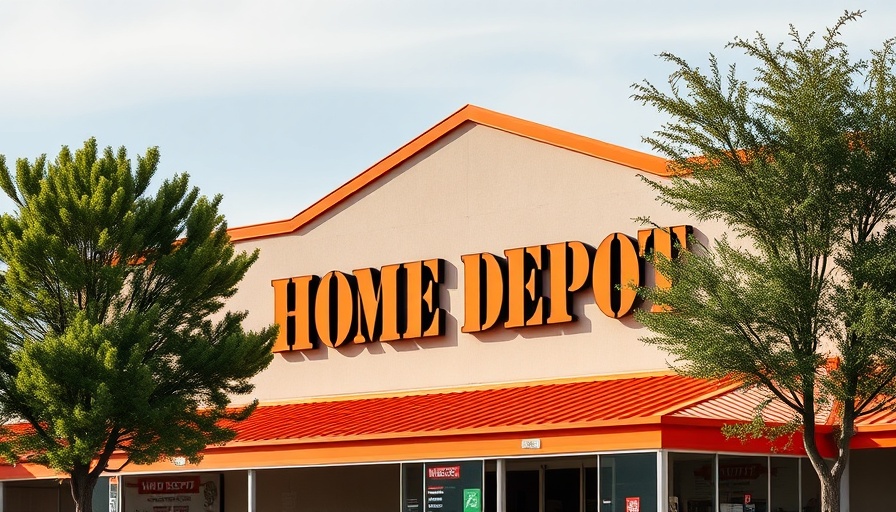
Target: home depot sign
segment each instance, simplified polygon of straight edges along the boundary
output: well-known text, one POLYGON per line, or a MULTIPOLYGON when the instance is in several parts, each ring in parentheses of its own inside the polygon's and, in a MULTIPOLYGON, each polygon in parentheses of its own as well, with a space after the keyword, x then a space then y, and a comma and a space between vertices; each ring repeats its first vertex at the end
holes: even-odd
MULTIPOLYGON (((645 254, 652 251, 671 259, 677 246, 685 247, 692 228, 683 226, 639 230, 637 240, 619 232, 609 235, 595 248, 577 241, 532 246, 505 250, 503 257, 485 252, 462 256, 464 275, 464 333, 473 333, 496 327, 513 328, 574 322, 572 298, 574 293, 591 288, 597 306, 607 317, 618 318, 630 314, 638 297, 629 285, 641 286, 645 270, 645 254)), ((439 298, 445 282, 445 259, 431 259, 384 266, 380 269, 364 268, 351 272, 331 271, 322 276, 311 275, 273 280, 275 322, 281 326, 274 352, 314 349, 321 343, 331 347, 380 341, 422 338, 444 335, 447 311, 441 307, 439 298)), ((669 286, 668 279, 655 271, 656 286, 669 286)))

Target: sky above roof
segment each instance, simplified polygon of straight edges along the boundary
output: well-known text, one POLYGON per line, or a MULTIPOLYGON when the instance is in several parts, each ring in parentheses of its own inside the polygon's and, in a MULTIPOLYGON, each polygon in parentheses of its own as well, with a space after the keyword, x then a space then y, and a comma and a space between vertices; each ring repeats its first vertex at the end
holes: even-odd
MULTIPOLYGON (((630 99, 632 83, 646 80, 661 86, 673 68, 656 57, 659 52, 672 52, 703 68, 711 51, 725 64, 737 61, 745 72, 752 65, 724 46, 736 36, 750 38, 759 30, 772 42, 787 40, 788 23, 805 33, 831 26, 844 10, 867 10, 861 21, 847 25, 842 36, 855 56, 862 57, 896 34, 896 3, 880 0, 857 2, 755 0, 751 2, 688 1, 672 2, 419 0, 215 1, 156 0, 152 2, 11 0, 0 4, 0 151, 11 165, 16 158, 55 155, 63 144, 75 148, 94 135, 101 146, 126 146, 132 156, 158 145, 163 156, 157 180, 185 171, 205 195, 224 194, 222 209, 232 227, 284 219, 296 214, 466 104, 472 104, 638 150, 651 151, 640 139, 658 129, 664 118, 630 99)), ((8 211, 12 204, 3 198, 0 209, 8 211)))

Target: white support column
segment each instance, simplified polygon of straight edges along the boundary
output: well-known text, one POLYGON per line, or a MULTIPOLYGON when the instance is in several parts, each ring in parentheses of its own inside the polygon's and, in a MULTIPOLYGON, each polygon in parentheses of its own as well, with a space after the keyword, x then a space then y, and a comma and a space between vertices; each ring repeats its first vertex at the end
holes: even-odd
POLYGON ((539 497, 538 512, 545 512, 545 478, 546 466, 543 464, 539 466, 539 497))
POLYGON ((717 452, 714 456, 713 472, 714 488, 714 504, 715 510, 720 510, 720 504, 719 465, 719 455, 717 452))
POLYGON ((496 512, 506 512, 506 468, 505 459, 496 459, 496 512))
POLYGON ((252 469, 248 469, 247 484, 248 487, 247 492, 248 501, 247 504, 247 512, 256 512, 256 470, 252 469))
POLYGON ((4 500, 5 496, 4 487, 4 482, 0 481, 0 512, 4 511, 4 500))
POLYGON ((849 512, 850 508, 850 492, 849 494, 850 486, 849 479, 851 459, 847 464, 841 479, 840 486, 840 512, 849 512))
POLYGON ((110 476, 108 482, 109 488, 109 512, 120 512, 121 510, 123 498, 122 493, 125 488, 124 476, 110 476))
POLYGON ((668 453, 664 450, 657 451, 657 502, 659 511, 668 511, 669 504, 668 479, 668 453))

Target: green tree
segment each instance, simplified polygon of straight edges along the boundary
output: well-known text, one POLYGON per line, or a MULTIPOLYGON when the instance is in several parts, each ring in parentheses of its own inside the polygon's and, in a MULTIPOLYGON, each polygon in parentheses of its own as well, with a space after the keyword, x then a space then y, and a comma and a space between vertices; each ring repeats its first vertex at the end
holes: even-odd
POLYGON ((0 412, 7 421, 27 423, 27 429, 5 429, 0 446, 8 462, 29 461, 69 475, 72 495, 78 511, 90 511, 94 486, 102 471, 117 471, 123 466, 108 467, 114 451, 124 453, 127 463, 147 463, 176 455, 197 462, 205 446, 231 440, 235 434, 229 425, 249 415, 256 405, 230 408, 231 396, 251 392, 250 379, 270 363, 275 328, 249 333, 240 326, 247 313, 222 312, 225 298, 230 297, 258 254, 235 253, 219 208, 220 196, 210 200, 189 186, 185 173, 162 183, 155 195, 146 192, 159 161, 159 149, 151 148, 132 166, 125 149, 100 151, 92 138, 73 154, 64 146, 52 164, 44 155, 32 161, 18 159, 14 177, 0 155, 0 187, 15 203, 14 211, 0 218, 0 261, 6 267, 0 279, 0 412))
MULTIPOLYGON (((645 298, 670 307, 665 313, 640 313, 637 318, 655 333, 644 339, 676 356, 675 368, 688 375, 710 378, 735 375, 747 386, 759 387, 794 411, 794 425, 802 431, 805 449, 822 483, 822 511, 840 510, 839 484, 848 462, 856 419, 896 404, 896 232, 891 225, 896 199, 896 88, 893 41, 888 41, 867 60, 853 60, 840 37, 840 30, 863 13, 846 13, 820 37, 800 35, 792 26, 788 42, 770 45, 761 33, 752 39, 736 39, 728 45, 756 64, 754 74, 740 79, 733 65, 723 74, 714 55, 710 55, 707 73, 668 53, 661 56, 676 67, 664 92, 647 81, 634 85, 634 98, 668 115, 670 120, 648 140, 682 174, 666 183, 653 183, 662 201, 701 220, 722 219, 736 236, 694 250, 673 261, 656 258, 656 265, 675 283, 670 289, 642 289, 645 298), (823 459, 816 440, 816 418, 827 414, 833 404, 837 422, 833 437, 837 455, 831 460, 823 459), (839 357, 839 366, 831 367, 827 360, 839 357)), ((728 427, 729 434, 766 437, 781 434, 781 428, 758 422, 728 427)))

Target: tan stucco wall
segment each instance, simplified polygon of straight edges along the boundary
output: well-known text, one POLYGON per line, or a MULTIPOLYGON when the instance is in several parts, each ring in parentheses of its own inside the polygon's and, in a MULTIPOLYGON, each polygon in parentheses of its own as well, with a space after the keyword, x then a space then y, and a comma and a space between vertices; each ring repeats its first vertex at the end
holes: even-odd
POLYGON ((661 226, 694 224, 700 237, 719 235, 720 226, 695 222, 657 202, 654 194, 633 169, 479 125, 468 123, 296 234, 239 243, 240 250, 261 249, 260 261, 250 270, 228 308, 250 310, 246 325, 254 329, 273 322, 272 280, 338 270, 344 271, 439 257, 449 261, 443 306, 449 313, 445 337, 370 344, 276 355, 269 369, 255 379, 257 397, 266 401, 303 397, 461 386, 488 383, 537 380, 666 369, 666 355, 638 341, 646 331, 629 317, 620 321, 605 317, 596 307, 590 289, 576 294, 574 310, 581 316, 577 322, 555 326, 508 330, 500 328, 474 335, 460 333, 463 317, 463 270, 461 255, 488 251, 501 256, 509 248, 578 240, 596 247, 607 235, 618 231, 635 237, 641 225, 633 219, 646 216, 661 226))

